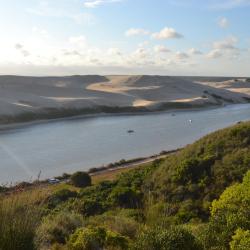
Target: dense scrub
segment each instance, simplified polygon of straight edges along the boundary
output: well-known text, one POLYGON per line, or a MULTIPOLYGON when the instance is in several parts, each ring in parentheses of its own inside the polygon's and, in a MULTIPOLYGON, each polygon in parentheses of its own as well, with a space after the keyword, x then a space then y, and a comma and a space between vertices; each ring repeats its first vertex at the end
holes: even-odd
POLYGON ((93 250, 101 249, 112 250, 116 249, 147 250, 177 250, 230 249, 235 250, 250 249, 250 122, 238 124, 230 128, 218 131, 201 139, 195 143, 176 153, 170 155, 162 160, 158 160, 122 174, 114 181, 104 181, 92 186, 90 180, 84 173, 84 187, 77 188, 68 185, 42 196, 35 195, 31 200, 15 194, 0 198, 0 249, 42 249, 93 250))
POLYGON ((250 167, 250 123, 241 123, 236 126, 226 129, 218 131, 205 137, 193 144, 188 146, 183 150, 170 157, 167 158, 153 174, 151 179, 145 182, 145 192, 150 193, 152 199, 157 201, 161 200, 176 207, 176 213, 181 221, 185 222, 195 217, 206 219, 209 215, 209 208, 213 200, 219 197, 225 188, 233 183, 241 181, 243 176, 250 167))

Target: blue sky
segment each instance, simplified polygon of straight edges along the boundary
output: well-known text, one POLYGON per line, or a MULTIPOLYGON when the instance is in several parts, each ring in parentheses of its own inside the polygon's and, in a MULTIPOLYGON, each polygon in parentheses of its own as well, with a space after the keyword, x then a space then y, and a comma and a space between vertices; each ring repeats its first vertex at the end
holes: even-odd
POLYGON ((249 76, 250 60, 250 0, 209 0, 205 1, 195 0, 46 0, 30 0, 26 1, 14 0, 5 1, 1 0, 0 17, 0 28, 2 32, 0 44, 0 74, 45 75, 94 74, 151 74, 174 75, 206 75, 249 76))

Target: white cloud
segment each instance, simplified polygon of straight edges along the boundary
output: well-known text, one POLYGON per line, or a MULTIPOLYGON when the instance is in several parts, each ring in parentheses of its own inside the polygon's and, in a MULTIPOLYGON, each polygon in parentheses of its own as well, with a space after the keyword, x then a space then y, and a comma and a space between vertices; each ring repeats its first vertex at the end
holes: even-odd
POLYGON ((121 56, 122 54, 121 50, 118 48, 109 48, 108 51, 108 55, 115 56, 121 56))
POLYGON ((19 43, 18 43, 16 44, 15 45, 15 49, 21 53, 24 57, 26 57, 30 56, 30 52, 23 47, 25 46, 19 43))
POLYGON ((133 56, 134 56, 141 59, 144 58, 146 58, 148 55, 148 51, 144 48, 140 47, 142 48, 135 49, 137 50, 134 52, 133 51, 133 56))
POLYGON ((218 23, 219 27, 223 28, 227 28, 229 26, 229 22, 227 18, 223 17, 219 19, 218 23))
POLYGON ((210 51, 206 56, 211 59, 213 59, 218 58, 223 56, 223 55, 221 51, 217 49, 214 49, 210 51))
POLYGON ((157 45, 154 47, 154 51, 157 53, 167 53, 171 51, 166 47, 167 46, 162 45, 157 45))
POLYGON ((145 35, 149 35, 150 33, 148 30, 136 28, 131 28, 129 29, 125 32, 126 37, 127 36, 130 37, 130 36, 145 35))
POLYGON ((201 51, 194 48, 192 48, 188 50, 188 54, 193 55, 199 55, 203 54, 201 51))
POLYGON ((230 37, 226 39, 219 41, 214 42, 213 45, 213 49, 226 50, 237 50, 237 48, 235 46, 238 40, 237 38, 232 36, 233 37, 230 37))
POLYGON ((208 58, 212 58, 213 59, 226 56, 230 58, 234 57, 235 58, 239 56, 240 55, 240 51, 236 46, 238 40, 236 37, 232 36, 223 40, 217 41, 215 41, 212 45, 212 49, 207 55, 208 58))
POLYGON ((84 7, 89 8, 95 8, 101 5, 108 3, 113 3, 120 2, 123 0, 88 0, 84 2, 84 7))
POLYGON ((188 58, 189 58, 188 54, 187 54, 183 52, 178 52, 180 51, 176 52, 175 57, 177 60, 184 60, 188 58))
POLYGON ((173 29, 173 28, 166 27, 164 28, 159 32, 155 32, 157 33, 152 34, 152 38, 160 40, 163 40, 177 38, 181 38, 184 36, 173 29))
POLYGON ((17 43, 16 45, 15 43, 15 48, 18 50, 23 48, 23 45, 19 43, 17 43))

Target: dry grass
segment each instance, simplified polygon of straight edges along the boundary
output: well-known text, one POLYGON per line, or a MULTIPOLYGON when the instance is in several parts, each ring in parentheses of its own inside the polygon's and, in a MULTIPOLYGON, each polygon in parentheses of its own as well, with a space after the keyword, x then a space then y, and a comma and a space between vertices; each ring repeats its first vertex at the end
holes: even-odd
POLYGON ((40 222, 42 214, 41 206, 48 195, 48 190, 32 190, 22 192, 14 193, 7 196, 1 196, 0 199, 0 249, 8 250, 19 249, 34 250, 33 240, 36 229, 40 222))
POLYGON ((129 168, 124 168, 107 171, 102 172, 104 173, 97 174, 93 176, 92 177, 92 182, 93 184, 97 184, 103 181, 112 181, 118 178, 122 173, 126 173, 127 172, 133 168, 135 168, 136 167, 133 167, 129 168))

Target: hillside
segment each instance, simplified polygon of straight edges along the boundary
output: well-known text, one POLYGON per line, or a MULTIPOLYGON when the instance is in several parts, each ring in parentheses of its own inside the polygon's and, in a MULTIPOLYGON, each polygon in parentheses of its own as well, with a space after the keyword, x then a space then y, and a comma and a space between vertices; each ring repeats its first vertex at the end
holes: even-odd
POLYGON ((222 88, 214 84, 212 80, 209 83, 199 82, 197 78, 161 76, 109 76, 88 75, 84 76, 52 77, 0 76, 0 123, 22 122, 40 119, 47 119, 64 117, 76 115, 106 113, 111 113, 164 110, 170 109, 203 107, 233 103, 244 103, 249 102, 250 95, 249 93, 250 85, 246 82, 244 86, 245 91, 235 91, 236 88, 222 88))
MULTIPOLYGON (((186 147, 182 150, 168 156, 164 159, 160 159, 132 170, 126 171, 115 179, 106 180, 101 177, 99 182, 92 178, 95 183, 91 185, 89 177, 81 173, 74 174, 70 178, 70 183, 48 186, 39 185, 21 192, 17 186, 16 192, 0 197, 0 249, 8 250, 17 249, 54 249, 85 250, 105 249, 162 250, 231 249, 241 250, 250 248, 250 180, 250 122, 245 122, 213 133, 186 147), (81 180, 80 175, 85 176, 81 180)), ((65 174, 63 178, 70 177, 65 174)), ((2 189, 6 194, 6 189, 2 189)))

